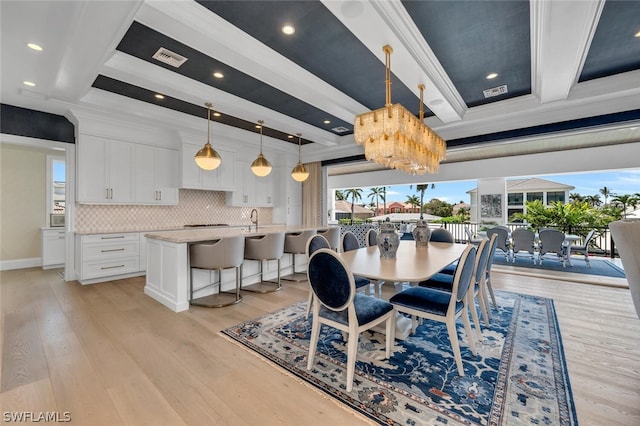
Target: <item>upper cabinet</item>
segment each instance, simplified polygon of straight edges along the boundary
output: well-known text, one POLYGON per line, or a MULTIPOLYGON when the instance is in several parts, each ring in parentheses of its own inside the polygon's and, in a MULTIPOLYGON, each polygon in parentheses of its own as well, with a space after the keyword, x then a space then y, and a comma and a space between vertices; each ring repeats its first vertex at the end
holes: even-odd
POLYGON ((221 165, 214 170, 204 170, 197 166, 194 160, 194 156, 203 146, 189 143, 182 143, 182 179, 181 188, 222 191, 234 191, 236 188, 235 176, 236 164, 235 152, 215 147, 216 151, 218 152, 222 159, 221 165))
POLYGON ((236 164, 235 181, 236 185, 236 189, 233 193, 228 192, 226 195, 226 201, 228 206, 251 207, 273 207, 274 172, 265 177, 258 177, 253 174, 250 168, 250 163, 238 160, 236 164))
POLYGON ((176 150, 137 144, 134 149, 135 198, 137 202, 147 204, 174 205, 178 203, 179 169, 179 159, 180 153, 176 150))
POLYGON ((80 203, 134 203, 133 163, 134 153, 134 143, 88 135, 81 134, 77 146, 77 188, 76 201, 80 203))

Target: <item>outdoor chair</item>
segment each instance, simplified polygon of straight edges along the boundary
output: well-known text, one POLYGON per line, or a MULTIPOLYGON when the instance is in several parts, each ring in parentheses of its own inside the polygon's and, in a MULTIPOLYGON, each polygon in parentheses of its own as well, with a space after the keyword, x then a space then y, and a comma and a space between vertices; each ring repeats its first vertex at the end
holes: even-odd
POLYGON ((480 244, 483 239, 481 238, 475 238, 472 233, 468 226, 465 226, 464 229, 467 236, 468 240, 469 243, 477 246, 480 244))
POLYGON ((535 239, 536 237, 534 232, 528 229, 522 228, 517 228, 511 233, 512 245, 512 250, 511 255, 513 264, 516 262, 516 257, 523 256, 529 257, 535 265, 536 261, 535 256, 535 239))
POLYGON ((576 253, 582 253, 584 256, 584 260, 586 264, 589 268, 591 267, 589 259, 589 245, 595 234, 595 230, 591 230, 586 236, 582 245, 578 245, 572 244, 567 247, 567 258, 569 266, 573 266, 571 262, 571 254, 575 252, 576 253))
MULTIPOLYGON (((346 251, 356 250, 360 248, 360 246, 356 236, 350 231, 346 231, 342 236, 342 245, 341 243, 342 252, 348 252, 346 251)), ((355 281, 355 285, 357 289, 363 289, 368 292, 371 281, 366 278, 358 276, 354 276, 355 281)))
POLYGON ((474 340, 471 336, 471 329, 467 311, 469 298, 467 294, 473 282, 473 275, 477 249, 473 245, 468 245, 460 257, 450 292, 420 286, 410 287, 392 296, 390 301, 398 312, 410 314, 412 321, 412 332, 415 333, 418 317, 445 323, 454 355, 459 375, 464 376, 463 367, 456 327, 456 321, 461 315, 472 353, 477 354, 474 340))
POLYGON ((346 392, 352 391, 359 337, 362 332, 382 323, 386 323, 385 331, 386 337, 386 351, 385 355, 387 359, 391 357, 395 336, 395 312, 392 304, 381 299, 366 295, 356 293, 354 276, 335 252, 329 249, 319 249, 310 258, 307 270, 308 278, 313 294, 313 321, 309 345, 307 369, 313 368, 315 354, 322 324, 338 329, 347 335, 347 361, 346 392))
POLYGON ((545 258, 562 262, 563 268, 566 267, 567 248, 564 243, 565 239, 564 233, 555 229, 547 229, 549 228, 539 230, 539 264, 542 265, 542 263, 545 258), (549 254, 553 255, 550 258, 549 254))
POLYGON ((510 246, 509 239, 509 229, 503 226, 497 226, 487 230, 487 237, 490 238, 495 234, 497 237, 496 249, 499 249, 504 252, 506 261, 509 261, 510 246))
MULTIPOLYGON (((313 253, 320 249, 326 248, 327 249, 332 249, 331 245, 327 239, 322 235, 318 234, 309 238, 306 247, 307 263, 313 253)), ((307 319, 309 316, 313 300, 313 291, 310 286, 309 291, 306 313, 307 319)))
POLYGON ((454 238, 451 232, 444 228, 437 228, 432 230, 431 229, 430 238, 430 242, 439 242, 454 243, 454 238))

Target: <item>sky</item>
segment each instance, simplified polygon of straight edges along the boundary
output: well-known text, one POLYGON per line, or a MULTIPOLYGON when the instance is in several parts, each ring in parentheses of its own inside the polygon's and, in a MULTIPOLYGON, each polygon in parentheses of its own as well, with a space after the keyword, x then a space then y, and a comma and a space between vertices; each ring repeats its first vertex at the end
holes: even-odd
MULTIPOLYGON (((590 195, 600 195, 602 200, 605 201, 599 191, 603 187, 608 187, 611 193, 618 195, 640 193, 640 169, 631 169, 631 170, 607 172, 551 175, 534 176, 540 178, 574 186, 570 193, 578 193, 583 196, 590 195)), ((478 183, 474 180, 443 183, 436 183, 434 188, 429 188, 425 193, 424 198, 425 202, 437 198, 451 204, 456 204, 461 201, 469 203, 470 199, 466 192, 476 188, 478 183)), ((398 201, 405 202, 410 195, 419 195, 416 189, 416 185, 399 185, 387 187, 387 201, 398 201)), ((375 200, 369 197, 370 187, 364 187, 362 193, 362 202, 367 204, 375 200)))

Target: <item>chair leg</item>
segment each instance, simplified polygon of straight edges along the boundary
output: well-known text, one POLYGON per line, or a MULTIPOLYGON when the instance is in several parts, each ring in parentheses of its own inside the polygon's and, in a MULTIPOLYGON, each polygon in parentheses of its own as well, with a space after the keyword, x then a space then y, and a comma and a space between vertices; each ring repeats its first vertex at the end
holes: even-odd
POLYGON ((494 307, 497 311, 499 309, 499 305, 497 303, 496 299, 491 283, 491 275, 489 275, 489 277, 487 281, 487 286, 489 290, 490 295, 493 302, 494 307))
POLYGON ((311 308, 313 301, 313 291, 310 287, 308 298, 306 310, 306 318, 308 319, 310 314, 311 308))
POLYGON ((389 359, 393 352, 393 347, 395 339, 396 319, 396 311, 394 310, 392 314, 386 321, 386 358, 389 359))
POLYGON ((475 340, 472 335, 472 332, 470 324, 469 317, 467 309, 467 305, 465 302, 462 312, 464 328, 469 342, 469 345, 472 351, 473 355, 477 355, 477 353, 475 345, 475 340))
POLYGON ((359 337, 358 333, 354 331, 350 331, 347 346, 348 347, 347 354, 347 377, 346 388, 347 392, 351 392, 353 385, 353 381, 355 369, 355 364, 356 360, 359 337))
POLYGON ((478 285, 478 292, 477 296, 479 307, 480 305, 481 312, 485 326, 489 326, 489 319, 490 317, 487 311, 489 309, 488 305, 488 301, 486 301, 486 294, 484 282, 478 285))
MULTIPOLYGON (((311 371, 314 361, 314 359, 317 346, 317 342, 319 338, 319 334, 321 325, 319 321, 313 321, 309 345, 308 361, 307 365, 307 369, 311 371)), ((316 317, 319 312, 319 308, 314 307, 314 317, 318 318, 316 317)))
MULTIPOLYGON (((475 305, 475 297, 472 291, 468 291, 468 300, 467 302, 470 308, 475 327, 478 340, 482 342, 482 333, 477 312, 475 305)), ((470 335, 468 339, 473 339, 470 335)))
POLYGON ((457 366, 458 370, 460 376, 464 376, 464 372, 462 362, 460 350, 457 334, 455 323, 455 318, 451 318, 446 321, 446 324, 450 341, 454 354, 455 361, 457 366))

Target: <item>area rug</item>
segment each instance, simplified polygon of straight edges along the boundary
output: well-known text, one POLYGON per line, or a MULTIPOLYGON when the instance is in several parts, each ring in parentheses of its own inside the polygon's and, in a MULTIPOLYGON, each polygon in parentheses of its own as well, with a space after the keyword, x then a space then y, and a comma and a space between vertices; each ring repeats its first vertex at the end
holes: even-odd
POLYGON ((573 267, 567 264, 563 269, 562 261, 548 260, 544 260, 542 265, 534 264, 530 258, 517 258, 514 264, 511 260, 507 262, 503 253, 496 253, 494 256, 494 264, 527 268, 542 271, 547 270, 603 276, 615 278, 625 278, 624 270, 620 268, 611 262, 605 259, 596 259, 590 258, 591 267, 588 267, 584 261, 580 259, 572 260, 573 267))
POLYGON ((313 370, 306 369, 311 322, 305 318, 305 301, 256 319, 242 323, 221 331, 227 336, 374 421, 386 425, 513 425, 517 424, 578 425, 553 300, 519 294, 496 291, 500 310, 494 312, 490 326, 482 331, 483 341, 477 345, 478 353, 475 357, 466 345, 466 338, 461 321, 457 323, 465 373, 462 378, 458 374, 445 325, 426 320, 407 340, 396 340, 392 358, 384 360, 384 335, 374 332, 366 332, 361 335, 353 390, 346 393, 346 347, 341 332, 323 325, 313 370))

